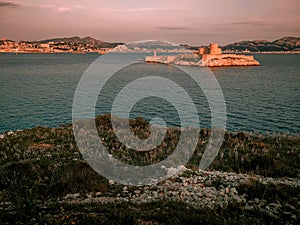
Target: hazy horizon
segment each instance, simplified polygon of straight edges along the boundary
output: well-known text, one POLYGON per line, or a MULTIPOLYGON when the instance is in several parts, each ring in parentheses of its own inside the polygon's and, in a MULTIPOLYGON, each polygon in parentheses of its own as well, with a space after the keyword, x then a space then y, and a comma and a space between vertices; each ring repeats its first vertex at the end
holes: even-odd
POLYGON ((243 40, 265 40, 272 41, 285 36, 300 36, 300 18, 299 14, 300 4, 299 0, 267 0, 261 1, 255 0, 251 1, 229 0, 218 1, 214 0, 210 1, 196 0, 183 1, 175 0, 154 0, 150 2, 135 0, 124 0, 98 1, 92 0, 87 3, 82 0, 66 0, 62 1, 54 0, 41 1, 35 0, 0 0, 0 36, 17 41, 24 40, 28 41, 48 39, 62 37, 71 37, 75 36, 84 37, 88 36, 108 42, 131 42, 141 40, 164 40, 182 44, 199 45, 217 42, 222 45, 243 40))

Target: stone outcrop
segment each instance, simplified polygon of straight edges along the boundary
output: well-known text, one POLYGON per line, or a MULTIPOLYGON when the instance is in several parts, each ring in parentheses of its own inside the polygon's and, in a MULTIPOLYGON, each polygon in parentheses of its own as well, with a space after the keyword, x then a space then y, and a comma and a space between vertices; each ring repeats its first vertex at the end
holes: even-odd
MULTIPOLYGON (((66 204, 100 203, 102 204, 131 202, 139 205, 143 204, 152 203, 159 201, 168 201, 183 202, 187 205, 196 208, 211 210, 219 208, 225 209, 231 205, 239 205, 243 210, 244 218, 247 213, 258 213, 265 215, 274 220, 280 220, 284 218, 285 222, 295 223, 297 220, 297 209, 291 204, 284 202, 276 201, 276 199, 267 199, 251 196, 251 193, 243 190, 252 187, 271 187, 284 186, 289 189, 298 189, 300 184, 297 178, 278 178, 264 177, 256 175, 241 174, 217 171, 194 171, 183 166, 184 170, 180 173, 175 175, 169 179, 152 186, 142 186, 138 187, 128 186, 123 186, 119 187, 120 190, 117 195, 113 194, 93 193, 82 195, 78 193, 72 194, 68 194, 59 202, 66 204)), ((112 190, 117 184, 110 184, 112 190)))
POLYGON ((205 65, 210 67, 229 66, 258 66, 261 64, 256 60, 255 60, 253 56, 240 55, 236 54, 225 54, 221 55, 206 55, 205 58, 202 58, 203 62, 205 62, 205 65))

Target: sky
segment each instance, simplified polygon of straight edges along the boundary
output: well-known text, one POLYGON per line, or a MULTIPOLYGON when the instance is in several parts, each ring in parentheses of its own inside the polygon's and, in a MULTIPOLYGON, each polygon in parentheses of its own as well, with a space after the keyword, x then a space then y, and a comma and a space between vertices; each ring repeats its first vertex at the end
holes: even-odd
POLYGON ((90 36, 100 40, 111 42, 128 42, 154 39, 170 41, 181 44, 200 45, 205 45, 211 42, 217 42, 224 45, 230 43, 243 40, 274 40, 286 36, 293 36, 300 37, 300 0, 294 0, 184 0, 154 0, 148 1, 136 0, 10 0, 0 0, 0 36, 17 41, 24 40, 39 40, 57 37, 79 36, 83 37, 90 36))

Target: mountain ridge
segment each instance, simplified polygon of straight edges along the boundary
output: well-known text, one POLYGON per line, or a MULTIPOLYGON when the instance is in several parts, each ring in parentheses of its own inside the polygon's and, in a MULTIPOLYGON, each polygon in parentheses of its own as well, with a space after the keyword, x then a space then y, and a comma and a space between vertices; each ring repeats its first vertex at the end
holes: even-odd
POLYGON ((62 42, 76 44, 86 44, 93 45, 101 47, 106 47, 111 48, 115 47, 119 44, 123 44, 124 43, 111 42, 107 42, 93 38, 94 37, 87 36, 82 38, 78 36, 71 36, 73 37, 69 37, 53 38, 36 41, 33 41, 33 43, 36 43, 41 44, 51 42, 62 42))
MULTIPOLYGON (((294 37, 290 36, 288 37, 284 37, 277 39, 273 41, 263 40, 246 40, 235 42, 225 45, 221 46, 223 51, 239 51, 262 52, 279 52, 296 51, 300 51, 300 37, 294 37)), ((121 42, 107 42, 100 40, 94 38, 89 36, 84 37, 74 36, 69 37, 63 37, 53 38, 35 41, 22 41, 20 42, 40 44, 52 42, 63 42, 68 44, 72 44, 79 45, 77 44, 92 45, 102 48, 113 48, 120 44, 126 44, 121 42)), ((188 49, 195 50, 202 46, 193 46, 185 44, 179 45, 188 49)), ((136 42, 128 42, 127 44, 131 45, 136 42)), ((3 38, 0 42, 1 43, 3 42, 3 38)), ((9 40, 13 42, 15 41, 9 40)))
POLYGON ((222 46, 222 50, 225 51, 242 51, 261 52, 282 51, 300 51, 300 38, 296 37, 282 37, 282 38, 274 40, 275 41, 261 40, 248 40, 237 42, 232 43, 224 46, 222 46))

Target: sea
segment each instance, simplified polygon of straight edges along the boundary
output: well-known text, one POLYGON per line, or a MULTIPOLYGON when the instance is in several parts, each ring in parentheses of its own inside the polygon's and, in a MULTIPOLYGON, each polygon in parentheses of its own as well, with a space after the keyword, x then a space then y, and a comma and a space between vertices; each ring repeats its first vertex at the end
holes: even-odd
MULTIPOLYGON (((0 133, 31 128, 38 126, 53 127, 72 123, 72 109, 74 96, 80 80, 92 63, 103 56, 94 53, 78 54, 61 53, 57 54, 20 54, 0 53, 0 133)), ((226 127, 227 131, 269 133, 279 133, 300 134, 300 55, 284 54, 257 54, 253 56, 260 62, 262 66, 246 67, 232 67, 212 68, 211 73, 216 79, 222 91, 226 106, 226 127)), ((106 86, 102 96, 98 96, 95 108, 96 115, 111 113, 114 100, 125 85, 133 81, 135 77, 141 77, 141 74, 152 75, 161 75, 166 78, 171 77, 183 85, 185 89, 194 99, 193 103, 198 111, 200 127, 211 128, 211 109, 204 93, 200 91, 195 91, 195 84, 182 84, 183 72, 171 66, 159 64, 147 64, 140 61, 146 56, 142 54, 137 57, 137 63, 117 72, 119 75, 106 86)), ((180 117, 175 106, 166 99, 151 96, 140 100, 134 104, 130 111, 130 118, 142 117, 149 121, 154 117, 159 117, 165 120, 168 126, 180 126, 180 117)), ((187 113, 193 106, 183 99, 180 103, 187 113)), ((117 57, 120 63, 126 58, 126 54, 119 53, 117 57)), ((163 90, 171 90, 172 86, 163 86, 163 90)), ((189 125, 193 126, 193 120, 191 120, 189 125)))

